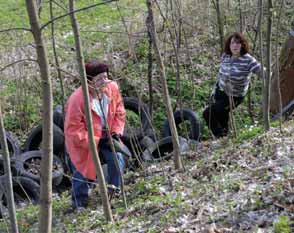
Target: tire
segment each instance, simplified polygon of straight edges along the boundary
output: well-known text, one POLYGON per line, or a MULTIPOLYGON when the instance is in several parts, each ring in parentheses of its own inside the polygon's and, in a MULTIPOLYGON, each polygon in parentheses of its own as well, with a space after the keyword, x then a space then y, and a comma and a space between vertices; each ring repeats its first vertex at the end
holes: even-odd
POLYGON ((64 130, 64 117, 62 107, 61 105, 58 105, 54 108, 53 113, 53 123, 59 127, 63 132, 64 130))
MULTIPOLYGON (((164 160, 168 160, 172 157, 173 145, 172 141, 172 137, 166 137, 156 142, 145 150, 142 155, 143 160, 147 162, 158 162, 164 160)), ((185 138, 179 137, 180 148, 180 152, 185 152, 190 149, 187 141, 185 138)))
POLYGON ((132 97, 124 97, 123 100, 125 109, 133 112, 138 115, 139 115, 141 123, 141 127, 133 129, 130 133, 125 130, 125 131, 123 135, 123 141, 131 140, 129 139, 131 138, 138 138, 139 140, 146 135, 150 131, 151 127, 152 129, 150 119, 151 119, 147 105, 141 102, 137 99, 132 97))
MULTIPOLYGON (((11 132, 7 131, 5 131, 7 143, 8 149, 10 156, 10 157, 17 156, 21 153, 20 145, 19 141, 15 135, 11 132)), ((0 151, 1 149, 1 143, 0 145, 0 151)), ((0 157, 2 157, 2 154, 0 154, 0 157)))
POLYGON ((126 168, 129 170, 134 171, 138 168, 140 167, 140 163, 144 162, 143 161, 142 155, 145 150, 149 147, 151 147, 155 143, 153 139, 152 138, 148 136, 145 136, 139 141, 134 138, 130 139, 132 140, 127 141, 125 145, 130 149, 132 156, 126 158, 126 168))
MULTIPOLYGON (((188 138, 191 139, 198 141, 200 140, 201 128, 201 124, 198 116, 195 112, 190 109, 180 109, 182 110, 177 110, 174 114, 175 123, 177 128, 179 129, 179 125, 185 121, 189 121, 191 129, 190 127, 190 129, 188 138)), ((163 125, 162 134, 163 138, 170 136, 171 136, 171 133, 169 125, 168 119, 166 119, 163 125)), ((183 138, 183 135, 179 135, 182 136, 183 138)))
MULTIPOLYGON (((22 176, 27 177, 39 183, 40 183, 40 179, 39 164, 42 157, 43 156, 42 151, 36 150, 34 151, 28 151, 20 155, 17 159, 15 163, 15 167, 17 172, 17 174, 22 176), (35 164, 32 164, 32 161, 35 161, 35 164)), ((59 185, 62 181, 64 172, 62 160, 58 157, 59 156, 53 155, 53 166, 55 170, 53 171, 52 178, 52 182, 54 186, 55 186, 59 185)))
MULTIPOLYGON (((24 144, 24 152, 36 150, 39 150, 41 146, 42 138, 42 124, 41 124, 36 127, 32 129, 27 138, 27 139, 24 144)), ((65 140, 64 138, 64 134, 63 132, 57 125, 53 124, 53 153, 57 155, 63 153, 64 149, 65 140)))
MULTIPOLYGON (((26 203, 30 203, 35 204, 39 203, 40 188, 39 184, 32 180, 32 179, 25 177, 13 177, 12 180, 14 199, 16 205, 26 203)), ((8 215, 7 204, 6 192, 5 191, 6 189, 4 185, 4 175, 0 180, 0 218, 4 218, 2 217, 8 215)))
POLYGON ((154 141, 151 137, 147 136, 145 136, 145 137, 141 139, 140 144, 142 149, 144 150, 149 147, 153 146, 155 142, 154 141))

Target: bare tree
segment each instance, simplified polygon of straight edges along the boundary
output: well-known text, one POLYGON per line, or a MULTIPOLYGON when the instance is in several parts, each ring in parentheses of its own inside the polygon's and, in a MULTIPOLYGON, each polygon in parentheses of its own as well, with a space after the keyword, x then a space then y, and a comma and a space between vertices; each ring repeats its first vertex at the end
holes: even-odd
POLYGON ((271 95, 273 96, 270 101, 271 103, 271 112, 278 115, 282 108, 289 106, 294 97, 293 85, 294 63, 294 27, 290 29, 288 38, 286 40, 280 53, 279 62, 279 81, 276 70, 273 73, 271 87, 271 95), (280 85, 281 99, 281 105, 279 101, 278 91, 280 85))
MULTIPOLYGON (((263 9, 263 0, 259 0, 258 3, 259 13, 258 26, 259 44, 260 59, 261 69, 260 76, 259 74, 261 81, 262 79, 262 89, 263 97, 265 92, 264 87, 265 89, 264 70, 263 53, 263 44, 262 27, 263 9)), ((263 113, 263 110, 262 111, 263 113)))
POLYGON ((8 205, 9 215, 10 220, 11 224, 10 226, 11 228, 11 232, 15 233, 19 232, 17 223, 15 207, 13 191, 12 180, 12 176, 10 166, 10 159, 7 142, 6 137, 3 120, 1 108, 1 101, 0 103, 0 140, 3 157, 4 163, 5 183, 5 187, 7 191, 7 195, 6 196, 8 205))
POLYGON ((239 24, 240 28, 240 32, 243 33, 243 18, 242 9, 241 0, 238 1, 239 11, 239 22, 240 26, 239 24))
POLYGON ((94 139, 94 135, 92 122, 92 118, 90 110, 89 101, 88 85, 86 79, 86 75, 85 68, 84 59, 82 51, 82 43, 80 37, 79 29, 77 21, 75 17, 74 10, 75 9, 74 4, 74 0, 69 0, 69 9, 71 13, 70 16, 72 26, 74 34, 76 51, 77 55, 77 59, 79 70, 81 80, 84 99, 86 118, 90 148, 93 160, 95 164, 100 191, 105 216, 108 221, 113 222, 113 218, 107 193, 106 185, 101 164, 98 154, 96 144, 94 139))
POLYGON ((43 155, 41 165, 41 179, 40 202, 39 227, 39 232, 44 233, 51 232, 52 224, 52 173, 53 151, 53 124, 52 101, 52 90, 49 70, 49 66, 47 58, 47 53, 42 34, 38 16, 37 8, 35 0, 26 0, 26 5, 31 27, 31 30, 35 41, 37 54, 37 59, 40 70, 42 81, 42 86, 43 94, 42 98, 43 106, 42 120, 43 118, 42 139, 42 147, 43 155))
POLYGON ((152 46, 152 39, 150 29, 148 26, 150 23, 150 16, 148 15, 146 19, 147 30, 148 38, 148 55, 147 60, 148 58, 148 78, 149 96, 149 110, 151 118, 151 122, 152 121, 153 109, 153 84, 152 79, 153 63, 152 46))
MULTIPOLYGON (((181 43, 182 22, 181 9, 181 5, 178 1, 172 0, 167 0, 166 13, 166 17, 163 13, 157 1, 156 2, 161 16, 166 23, 166 27, 170 37, 170 42, 169 42, 172 46, 174 54, 176 69, 175 68, 176 76, 176 86, 175 91, 173 94, 178 97, 177 100, 180 99, 180 107, 181 105, 181 89, 180 70, 180 66, 179 55, 181 43), (171 22, 169 22, 168 16, 171 15, 171 22), (170 4, 170 10, 168 7, 170 4), (171 24, 172 26, 169 25, 171 24)), ((175 108, 176 108, 178 104, 176 104, 175 108)))
POLYGON ((224 33, 223 26, 224 28, 222 17, 220 6, 220 4, 219 0, 213 0, 213 2, 217 15, 218 30, 219 30, 220 43, 221 53, 224 51, 224 33))
MULTIPOLYGON (((276 41, 275 46, 275 54, 276 60, 275 73, 277 81, 277 87, 279 107, 279 112, 280 116, 279 118, 280 128, 280 132, 282 132, 282 98, 280 84, 280 72, 279 68, 280 64, 279 65, 278 47, 278 41, 276 41)), ((283 2, 281 2, 279 10, 278 18, 277 22, 276 31, 276 38, 278 38, 280 29, 280 23, 281 15, 283 7, 283 2)), ((271 99, 269 104, 270 106, 271 104, 271 99)), ((271 87, 270 88, 271 90, 271 87)))
POLYGON ((162 83, 163 93, 165 103, 167 110, 168 119, 171 130, 172 136, 173 148, 175 167, 177 169, 183 169, 183 167, 180 155, 180 149, 178 135, 176 127, 174 118, 170 99, 166 80, 165 68, 162 60, 160 51, 158 45, 158 41, 155 26, 153 14, 153 1, 151 0, 147 0, 146 2, 148 9, 148 14, 150 18, 150 24, 148 25, 151 35, 154 49, 156 58, 159 68, 160 78, 162 83))
MULTIPOLYGON (((64 112, 64 107, 65 99, 64 88, 63 79, 61 73, 60 66, 57 53, 56 46, 55 34, 54 21, 52 21, 51 26, 51 32, 52 46, 54 57, 57 72, 57 76, 60 84, 61 94, 61 100, 63 116, 65 115, 64 112)), ((53 13, 53 2, 54 1, 50 0, 50 18, 52 19, 54 18, 53 13)))
POLYGON ((267 49, 266 64, 267 68, 265 84, 264 95, 264 108, 263 112, 264 126, 266 131, 268 131, 270 128, 270 118, 269 111, 270 89, 271 69, 271 44, 272 24, 272 8, 273 8, 272 4, 272 0, 268 0, 268 8, 267 27, 267 49))

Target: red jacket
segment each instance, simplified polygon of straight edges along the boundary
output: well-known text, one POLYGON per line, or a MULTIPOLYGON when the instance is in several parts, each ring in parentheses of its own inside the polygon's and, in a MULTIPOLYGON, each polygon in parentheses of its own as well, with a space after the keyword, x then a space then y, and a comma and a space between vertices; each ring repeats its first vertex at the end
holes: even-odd
MULTIPOLYGON (((65 125, 64 127, 66 147, 72 162, 77 170, 85 177, 92 180, 96 180, 96 170, 94 162, 92 159, 90 148, 87 128, 86 123, 85 109, 82 89, 80 86, 70 97, 66 105, 65 113, 65 125)), ((123 103, 122 98, 117 83, 112 81, 107 84, 105 89, 105 93, 109 100, 107 122, 111 133, 116 133, 122 135, 124 129, 126 112, 123 103)), ((99 141, 102 135, 102 129, 100 116, 96 112, 92 110, 92 99, 90 96, 90 104, 92 116, 94 134, 94 138, 98 149, 99 141)))

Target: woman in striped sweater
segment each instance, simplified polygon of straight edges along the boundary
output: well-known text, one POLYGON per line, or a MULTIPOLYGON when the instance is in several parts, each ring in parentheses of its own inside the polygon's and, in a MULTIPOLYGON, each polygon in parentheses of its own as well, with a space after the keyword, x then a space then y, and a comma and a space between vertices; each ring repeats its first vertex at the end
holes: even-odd
POLYGON ((249 49, 249 43, 240 32, 233 32, 227 39, 225 43, 225 50, 221 58, 221 63, 216 84, 211 96, 212 100, 207 108, 203 111, 203 116, 208 126, 215 137, 221 137, 227 135, 228 131, 229 112, 240 104, 243 100, 248 90, 251 73, 259 74, 261 70, 261 65, 257 62, 255 58, 248 53, 249 49))

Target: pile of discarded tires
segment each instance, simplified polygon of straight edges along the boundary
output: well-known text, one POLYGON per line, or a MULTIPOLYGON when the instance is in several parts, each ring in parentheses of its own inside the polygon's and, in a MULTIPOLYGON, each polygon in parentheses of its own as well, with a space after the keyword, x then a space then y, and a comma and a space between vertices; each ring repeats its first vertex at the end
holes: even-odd
MULTIPOLYGON (((126 159, 127 168, 133 170, 139 167, 141 163, 148 162, 156 162, 169 159, 173 150, 173 146, 171 138, 171 134, 168 120, 164 121, 161 138, 158 139, 152 126, 148 106, 137 99, 132 97, 124 97, 123 99, 125 108, 128 112, 137 115, 140 122, 137 127, 127 121, 125 132, 121 139, 131 152, 132 156, 126 159)), ((43 155, 40 149, 42 141, 42 125, 40 124, 31 130, 26 139, 22 151, 20 148, 20 144, 16 137, 10 132, 6 132, 7 141, 11 159, 11 168, 13 176, 13 185, 16 202, 24 202, 29 199, 32 203, 37 203, 39 199, 40 171, 40 163, 43 155)), ((64 119, 61 106, 57 106, 53 112, 53 166, 52 183, 54 188, 59 188, 63 189, 70 186, 69 178, 71 175, 71 169, 69 157, 65 150, 64 127, 64 119)), ((190 124, 190 129, 186 138, 179 136, 180 146, 180 150, 183 152, 189 149, 188 141, 199 141, 200 137, 201 125, 198 117, 196 113, 189 109, 182 109, 174 113, 175 122, 178 127, 187 120, 190 124)), ((0 217, 2 209, 6 206, 3 159, 0 153, 0 217)))
MULTIPOLYGON (((157 137, 154 129, 152 126, 151 119, 148 106, 137 99, 132 97, 124 97, 124 105, 126 110, 133 112, 139 116, 141 123, 139 127, 131 130, 125 130, 122 140, 128 147, 132 153, 132 156, 127 163, 130 169, 136 169, 142 162, 158 162, 169 159, 171 158, 173 147, 170 127, 167 119, 164 121, 160 137, 157 137)), ((182 124, 189 123, 189 131, 184 135, 179 135, 180 149, 182 153, 188 150, 190 144, 196 144, 200 140, 201 130, 201 124, 198 115, 190 109, 181 109, 174 113, 175 123, 178 129, 182 124)), ((128 129, 129 122, 126 122, 126 128, 128 129)))
MULTIPOLYGON (((40 148, 42 140, 42 126, 39 125, 30 132, 24 144, 23 150, 20 149, 20 143, 13 133, 9 132, 5 132, 11 162, 12 182, 15 201, 18 204, 24 204, 28 202, 35 204, 39 202, 40 184, 40 180, 41 160, 43 156, 42 152, 40 148)), ((64 138, 63 131, 55 124, 53 129, 54 133, 54 150, 52 174, 52 183, 55 189, 61 185, 65 185, 64 178, 66 168, 62 160, 64 157, 64 138)), ((0 218, 7 213, 7 200, 6 196, 7 192, 5 182, 6 182, 6 178, 4 170, 3 155, 0 154, 0 218)))

